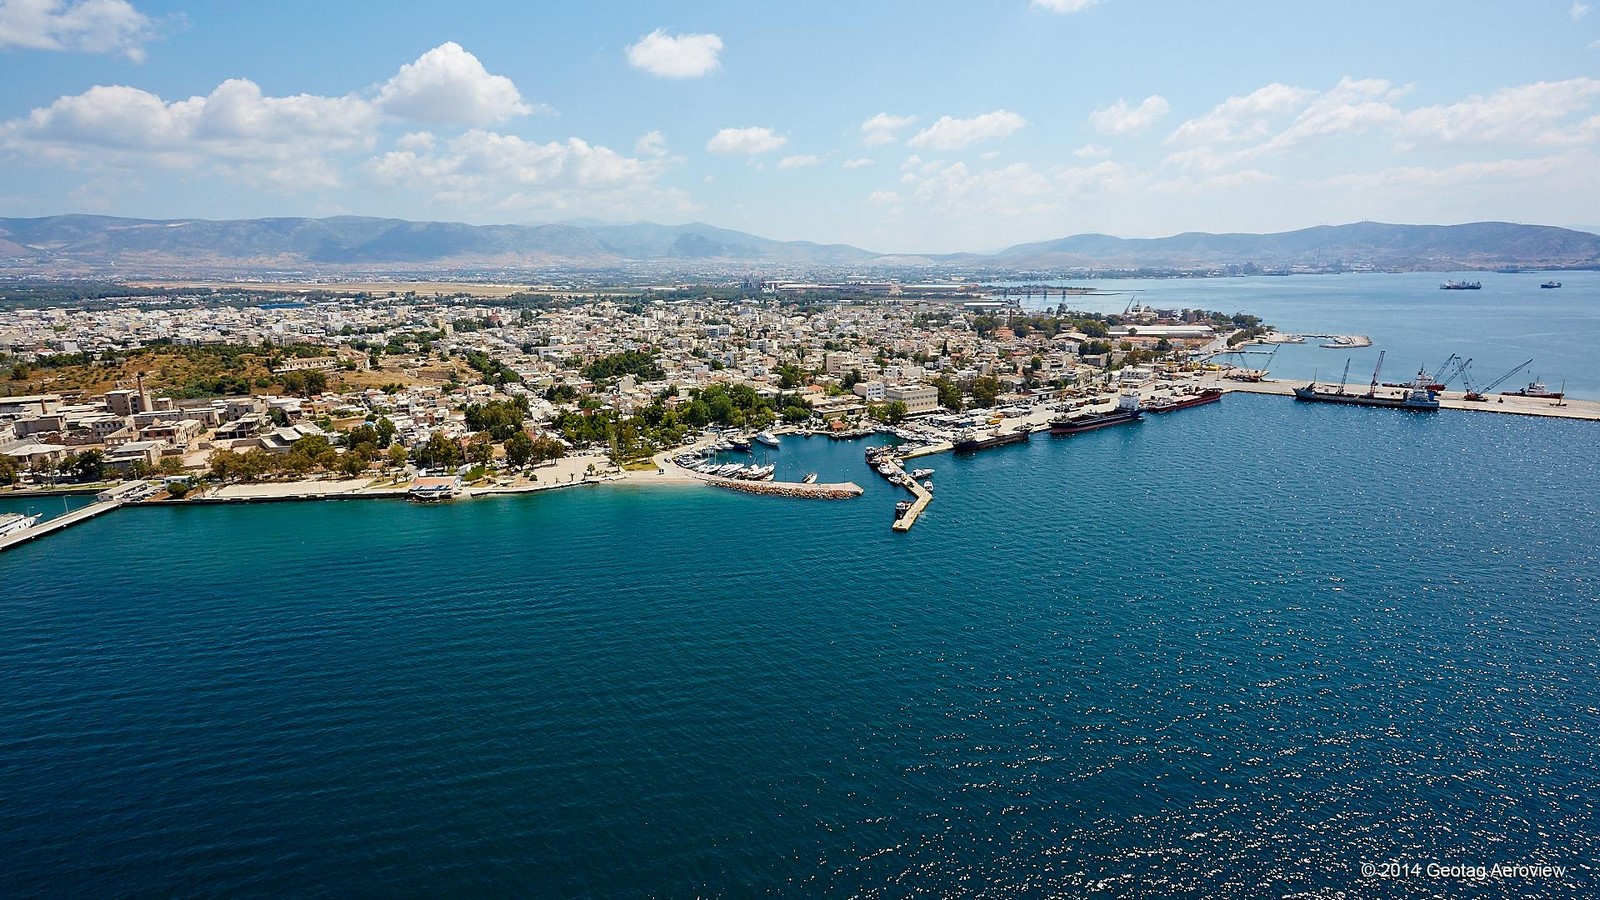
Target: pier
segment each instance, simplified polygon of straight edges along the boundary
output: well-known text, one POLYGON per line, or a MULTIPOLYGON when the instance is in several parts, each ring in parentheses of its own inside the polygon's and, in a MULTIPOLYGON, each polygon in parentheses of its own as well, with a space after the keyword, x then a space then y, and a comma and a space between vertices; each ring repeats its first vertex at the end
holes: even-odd
MULTIPOLYGON (((891 482, 907 489, 915 498, 910 508, 893 522, 892 529, 898 532, 908 532, 932 500, 932 494, 905 471, 901 463, 913 454, 900 455, 890 448, 875 448, 881 451, 868 450, 868 465, 891 482), (879 465, 887 465, 892 471, 885 473, 878 470, 879 465)), ((942 451, 917 448, 925 453, 942 451)), ((941 449, 948 450, 949 446, 947 441, 941 449)))
MULTIPOLYGON (((1547 398, 1517 396, 1492 395, 1485 401, 1465 401, 1463 392, 1448 391, 1438 395, 1441 410, 1457 410, 1593 421, 1600 421, 1600 401, 1564 399, 1558 402, 1547 398)), ((1256 382, 1226 382, 1215 385, 1226 391, 1287 396, 1292 397, 1294 388, 1306 385, 1307 379, 1284 380, 1279 379, 1256 382)), ((1364 393, 1366 385, 1351 383, 1346 388, 1352 394, 1364 393)), ((1333 382, 1320 382, 1331 387, 1333 382)))
POLYGON ((16 532, 0 537, 0 552, 80 523, 122 506, 124 501, 120 499, 98 501, 16 532))

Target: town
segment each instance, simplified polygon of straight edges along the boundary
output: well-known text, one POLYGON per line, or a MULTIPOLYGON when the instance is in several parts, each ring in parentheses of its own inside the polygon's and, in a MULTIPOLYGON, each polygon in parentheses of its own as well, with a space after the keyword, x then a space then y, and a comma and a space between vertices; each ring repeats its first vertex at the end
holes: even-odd
POLYGON ((1229 335, 1255 338, 1263 328, 1254 316, 1131 307, 1124 315, 1075 312, 1064 302, 1043 311, 1022 309, 1017 298, 940 284, 902 293, 895 284, 769 282, 760 286, 684 286, 613 294, 420 295, 402 288, 374 294, 156 294, 12 310, 0 331, 0 484, 161 477, 172 496, 234 483, 333 478, 396 478, 425 471, 458 473, 469 482, 536 483, 542 466, 581 457, 581 467, 560 472, 567 481, 646 463, 656 454, 691 442, 706 428, 761 429, 774 425, 846 431, 928 415, 1027 406, 1108 385, 1140 388, 1195 364, 1196 354, 1229 335))

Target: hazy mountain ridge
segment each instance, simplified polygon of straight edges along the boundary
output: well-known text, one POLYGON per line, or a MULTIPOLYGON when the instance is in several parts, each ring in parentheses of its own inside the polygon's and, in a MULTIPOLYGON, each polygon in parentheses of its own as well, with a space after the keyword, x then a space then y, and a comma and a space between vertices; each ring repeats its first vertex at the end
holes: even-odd
POLYGON ((1360 223, 1271 234, 1186 233, 1163 238, 1125 239, 1095 233, 1017 245, 995 254, 879 254, 846 245, 774 240, 698 222, 685 225, 576 223, 487 226, 368 217, 148 220, 86 215, 0 219, 0 264, 27 270, 54 268, 95 271, 164 271, 282 269, 428 269, 569 267, 590 269, 651 263, 662 267, 863 269, 901 267, 967 267, 993 270, 1199 268, 1252 263, 1266 268, 1334 264, 1438 270, 1523 266, 1582 267, 1600 265, 1600 235, 1556 227, 1493 222, 1443 226, 1360 223))

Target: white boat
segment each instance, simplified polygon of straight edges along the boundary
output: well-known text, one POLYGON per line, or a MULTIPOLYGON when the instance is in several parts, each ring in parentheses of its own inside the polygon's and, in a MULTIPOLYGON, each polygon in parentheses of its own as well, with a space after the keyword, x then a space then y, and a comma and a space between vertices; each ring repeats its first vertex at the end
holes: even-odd
POLYGON ((815 472, 810 472, 802 479, 802 483, 807 484, 812 484, 816 483, 819 474, 815 472))
POLYGON ((34 514, 26 515, 14 513, 2 513, 0 517, 0 536, 9 535, 31 527, 40 519, 41 514, 34 514))
POLYGON ((754 440, 769 447, 777 447, 781 446, 780 440, 769 431, 761 431, 754 436, 754 440))
POLYGON ((911 471, 910 474, 912 478, 920 480, 928 478, 934 473, 934 469, 924 468, 920 468, 911 471))

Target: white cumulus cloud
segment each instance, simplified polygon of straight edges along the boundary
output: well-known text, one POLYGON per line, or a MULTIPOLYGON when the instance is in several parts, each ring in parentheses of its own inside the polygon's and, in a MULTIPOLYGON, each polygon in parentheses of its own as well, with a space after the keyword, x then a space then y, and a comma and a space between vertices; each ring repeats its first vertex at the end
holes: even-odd
POLYGON ((671 78, 691 78, 703 76, 719 68, 719 54, 724 44, 717 34, 703 33, 672 35, 659 28, 625 49, 631 66, 660 77, 671 78))
POLYGON ((781 159, 778 163, 778 169, 787 169, 809 167, 819 165, 822 161, 821 157, 814 155, 793 155, 781 159))
POLYGON ((897 139, 898 132, 915 121, 915 116, 895 116, 881 112, 864 121, 860 126, 863 143, 870 146, 891 143, 897 139))
POLYGON ((1058 13, 1066 13, 1077 12, 1094 5, 1099 0, 1032 0, 1030 6, 1058 13))
POLYGON ((255 82, 236 78, 219 85, 210 95, 169 102, 154 94, 129 86, 96 86, 81 94, 63 97, 23 118, 0 125, 0 148, 30 160, 82 169, 160 169, 232 176, 248 182, 296 190, 333 187, 340 181, 327 155, 368 149, 373 145, 378 116, 369 103, 357 97, 265 96, 255 82))
POLYGON ((1583 18, 1590 12, 1591 8, 1588 4, 1581 2, 1574 2, 1571 6, 1569 12, 1571 19, 1575 21, 1583 18))
POLYGON ((1170 111, 1170 105, 1166 99, 1158 95, 1146 97, 1137 107, 1130 107, 1126 101, 1120 98, 1111 106, 1094 111, 1089 117, 1091 125, 1102 133, 1116 135, 1129 134, 1145 130, 1170 111))
POLYGON ((946 151, 960 149, 975 143, 1007 137, 1026 125, 1026 120, 1021 116, 1003 109, 966 119, 957 119, 947 115, 942 117, 932 125, 919 132, 908 141, 909 146, 925 149, 946 151))
POLYGON ((509 77, 490 74, 476 57, 454 42, 448 42, 425 53, 415 61, 404 65, 380 90, 375 102, 378 108, 397 117, 439 125, 483 126, 532 112, 509 77))
POLYGON ((125 0, 0 0, 0 48, 14 47, 27 49, 121 54, 135 62, 142 62, 145 56, 143 45, 153 37, 153 25, 150 19, 125 0))
POLYGON ((875 160, 863 157, 846 160, 842 165, 843 169, 852 170, 872 166, 875 160))
POLYGON ((380 183, 429 192, 436 203, 452 206, 550 214, 635 214, 644 210, 677 213, 692 208, 685 193, 659 189, 654 183, 667 164, 664 160, 633 158, 577 138, 541 143, 475 128, 447 141, 412 142, 411 149, 397 149, 369 161, 368 170, 380 183))
POLYGON ((666 154, 667 150, 666 140, 659 130, 652 130, 639 138, 635 144, 635 153, 641 156, 661 156, 666 154))
POLYGON ((746 127, 742 128, 724 128, 719 131, 707 142, 706 149, 711 153, 721 155, 758 155, 782 148, 787 142, 787 137, 776 134, 772 129, 764 127, 746 127))

